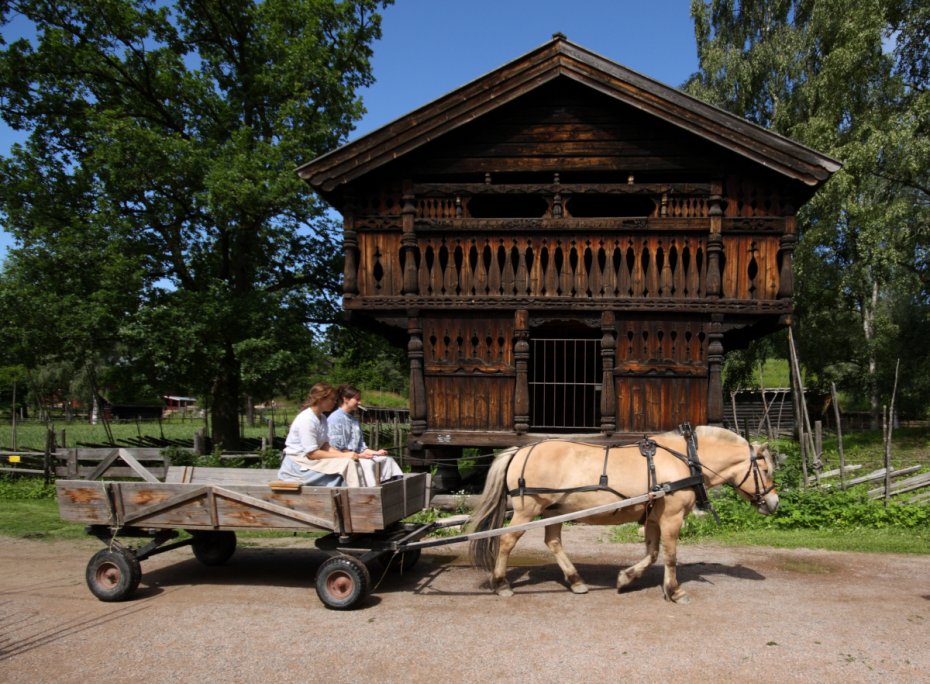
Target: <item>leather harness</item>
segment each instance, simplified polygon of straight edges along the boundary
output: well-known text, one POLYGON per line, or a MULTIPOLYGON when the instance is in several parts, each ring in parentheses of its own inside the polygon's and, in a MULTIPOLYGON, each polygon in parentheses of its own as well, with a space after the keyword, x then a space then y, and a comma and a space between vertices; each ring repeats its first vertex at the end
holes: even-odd
MULTIPOLYGON (((690 424, 685 422, 677 428, 685 439, 687 446, 687 456, 664 446, 645 436, 637 442, 617 443, 609 443, 604 446, 603 468, 598 483, 570 488, 526 487, 525 470, 534 449, 541 441, 529 446, 529 450, 522 466, 517 488, 507 492, 511 496, 522 496, 529 494, 581 493, 586 492, 607 491, 622 499, 631 498, 610 486, 607 473, 610 451, 616 448, 638 447, 641 455, 646 459, 649 491, 663 491, 667 493, 683 489, 694 489, 697 497, 696 503, 699 509, 710 511, 719 524, 719 518, 710 501, 703 478, 702 469, 697 450, 697 439, 690 424), (670 482, 657 483, 654 458, 658 448, 688 464, 690 473, 688 477, 670 482)), ((651 501, 646 507, 640 522, 644 522, 653 505, 651 501)), ((516 451, 511 458, 511 462, 516 455, 516 451)), ((577 444, 586 444, 581 442, 573 442, 577 444)))

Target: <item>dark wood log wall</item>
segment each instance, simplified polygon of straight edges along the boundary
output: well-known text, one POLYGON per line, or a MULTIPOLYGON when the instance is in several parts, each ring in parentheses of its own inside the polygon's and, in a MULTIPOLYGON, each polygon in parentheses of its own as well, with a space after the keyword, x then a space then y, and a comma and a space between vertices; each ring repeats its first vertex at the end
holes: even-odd
POLYGON ((686 420, 696 424, 722 420, 720 381, 725 328, 791 312, 795 204, 786 185, 761 169, 748 173, 745 161, 671 125, 571 82, 544 87, 423 148, 345 191, 345 308, 392 325, 407 325, 412 372, 411 413, 414 435, 426 445, 465 444, 475 432, 474 444, 505 443, 530 429, 529 350, 536 326, 573 319, 601 342, 599 415, 601 433, 634 433, 670 428, 686 420))

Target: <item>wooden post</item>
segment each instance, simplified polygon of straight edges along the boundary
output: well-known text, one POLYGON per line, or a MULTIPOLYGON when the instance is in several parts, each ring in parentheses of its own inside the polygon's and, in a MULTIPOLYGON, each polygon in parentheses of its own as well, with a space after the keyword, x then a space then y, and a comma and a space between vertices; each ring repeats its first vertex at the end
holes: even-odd
POLYGON ((75 479, 79 477, 78 448, 73 448, 68 450, 67 455, 67 477, 70 479, 75 479))
POLYGON ((785 234, 780 239, 780 248, 779 255, 781 258, 781 266, 779 276, 779 284, 777 295, 778 299, 785 299, 793 297, 793 254, 795 247, 796 239, 793 234, 785 234))
POLYGON ((275 431, 275 426, 273 417, 267 419, 267 425, 268 429, 267 436, 267 440, 269 447, 274 447, 275 431))
POLYGON ((52 461, 52 454, 55 448, 55 433, 53 429, 47 429, 43 466, 44 483, 48 485, 52 479, 53 470, 52 461))
MULTIPOLYGON (((893 428, 894 416, 894 406, 899 374, 900 358, 896 363, 895 377, 891 399, 884 421, 886 425, 883 431, 884 437, 884 464, 885 468, 884 499, 884 505, 887 506, 891 495, 891 440, 893 428)), ((883 408, 883 416, 885 412, 883 408)))
POLYGON ((345 295, 357 295, 359 291, 358 286, 358 237, 355 228, 355 209, 354 198, 349 196, 343 209, 344 221, 344 234, 343 238, 344 256, 344 276, 343 291, 345 295))
POLYGON ((614 369, 616 350, 616 329, 614 315, 612 311, 603 311, 601 317, 602 341, 601 339, 602 372, 600 409, 601 413, 601 423, 600 428, 603 433, 610 434, 616 430, 616 399, 614 373, 614 369))
POLYGON ((404 256, 403 289, 405 295, 412 296, 419 294, 419 286, 416 260, 418 244, 414 227, 416 212, 415 199, 411 181, 404 181, 402 200, 402 229, 401 244, 404 256))
MULTIPOLYGON (((766 429, 766 434, 769 441, 774 439, 772 427, 769 413, 770 411, 770 406, 767 401, 766 396, 766 391, 764 377, 764 362, 760 362, 760 391, 763 407, 763 416, 756 431, 761 433, 764 422, 766 429)), ((774 396, 773 401, 774 404, 774 396)))
POLYGON ((515 312, 514 321, 514 350, 515 372, 514 405, 514 430, 518 433, 526 433, 529 429, 529 405, 528 372, 529 346, 528 311, 524 309, 519 309, 515 312))
POLYGON ((819 473, 822 469, 823 465, 822 459, 823 449, 822 445, 823 441, 822 432, 822 421, 817 420, 814 424, 815 457, 815 468, 819 473))
POLYGON ((841 419, 841 415, 835 383, 831 381, 831 392, 835 418, 836 420, 836 426, 838 446, 840 477, 840 483, 841 489, 845 490, 845 462, 841 419))
POLYGON ((800 447, 802 474, 802 481, 804 488, 808 485, 807 462, 807 451, 804 431, 802 414, 803 396, 803 389, 800 385, 799 380, 794 371, 794 358, 795 354, 794 347, 789 328, 789 364, 790 368, 789 377, 792 390, 792 401, 795 419, 794 426, 800 447))
POLYGON ((722 342, 723 337, 722 328, 722 315, 713 313, 707 337, 708 343, 708 369, 707 422, 712 425, 721 425, 723 421, 723 405, 721 371, 724 350, 722 342))
POLYGON ((738 420, 735 397, 737 392, 731 390, 730 394, 732 417, 733 415, 733 428, 736 433, 740 435, 740 430, 738 420))
POLYGON ((198 455, 203 455, 206 453, 205 442, 205 429, 202 427, 196 430, 193 436, 193 452, 198 455))
MULTIPOLYGON (((792 330, 790 326, 788 329, 788 335, 790 358, 792 369, 798 396, 798 404, 800 411, 800 416, 802 456, 807 449, 808 455, 816 452, 813 442, 812 430, 804 396, 804 388, 800 372, 799 363, 796 348, 794 343, 792 330)), ((806 462, 805 464, 805 478, 806 476, 806 462)), ((812 465, 817 465, 812 460, 812 465)), ((819 475, 819 471, 815 474, 819 475)))
POLYGON ((718 299, 722 293, 722 276, 720 266, 720 258, 723 251, 723 244, 721 232, 723 211, 722 206, 722 182, 716 181, 712 184, 711 196, 708 198, 709 206, 708 212, 710 228, 707 243, 707 264, 705 290, 705 296, 718 299))
POLYGON ((59 445, 62 449, 67 448, 66 435, 66 429, 62 428, 60 431, 60 436, 59 445))
POLYGON ((12 422, 11 426, 12 434, 12 450, 17 450, 17 422, 16 399, 17 384, 14 377, 12 391, 12 397, 11 418, 12 422))
POLYGON ((422 329, 417 312, 410 311, 408 321, 408 327, 409 339, 407 348, 410 365, 410 400, 411 432, 415 435, 423 434, 427 427, 427 403, 424 370, 424 351, 422 339, 422 329))

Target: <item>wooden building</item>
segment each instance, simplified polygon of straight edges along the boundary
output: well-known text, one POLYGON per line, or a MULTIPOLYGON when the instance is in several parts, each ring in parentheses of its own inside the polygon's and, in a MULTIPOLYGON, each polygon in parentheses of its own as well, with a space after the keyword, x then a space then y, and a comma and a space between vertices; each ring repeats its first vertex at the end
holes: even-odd
POLYGON ((832 159, 596 55, 558 35, 541 47, 368 135, 300 167, 297 173, 344 215, 344 308, 352 323, 367 326, 406 348, 411 364, 411 452, 454 455, 463 446, 496 447, 530 442, 549 434, 581 434, 588 441, 614 440, 691 423, 714 424, 724 419, 720 369, 724 353, 788 323, 792 312, 792 258, 796 237, 795 212, 840 165, 832 159))

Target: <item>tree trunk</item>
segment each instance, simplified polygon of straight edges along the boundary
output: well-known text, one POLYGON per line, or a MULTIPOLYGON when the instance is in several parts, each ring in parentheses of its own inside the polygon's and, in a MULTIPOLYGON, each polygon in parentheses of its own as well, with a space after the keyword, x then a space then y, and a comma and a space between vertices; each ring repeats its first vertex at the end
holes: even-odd
POLYGON ((868 368, 868 390, 870 402, 870 427, 876 430, 879 424, 879 402, 877 380, 877 362, 874 342, 875 338, 875 317, 878 303, 879 289, 877 280, 873 280, 870 300, 863 302, 862 312, 863 328, 866 345, 868 368))
POLYGON ((213 441, 214 449, 218 446, 225 450, 238 450, 240 443, 239 408, 239 397, 240 369, 231 344, 227 343, 225 351, 212 387, 212 416, 211 437, 213 441))

